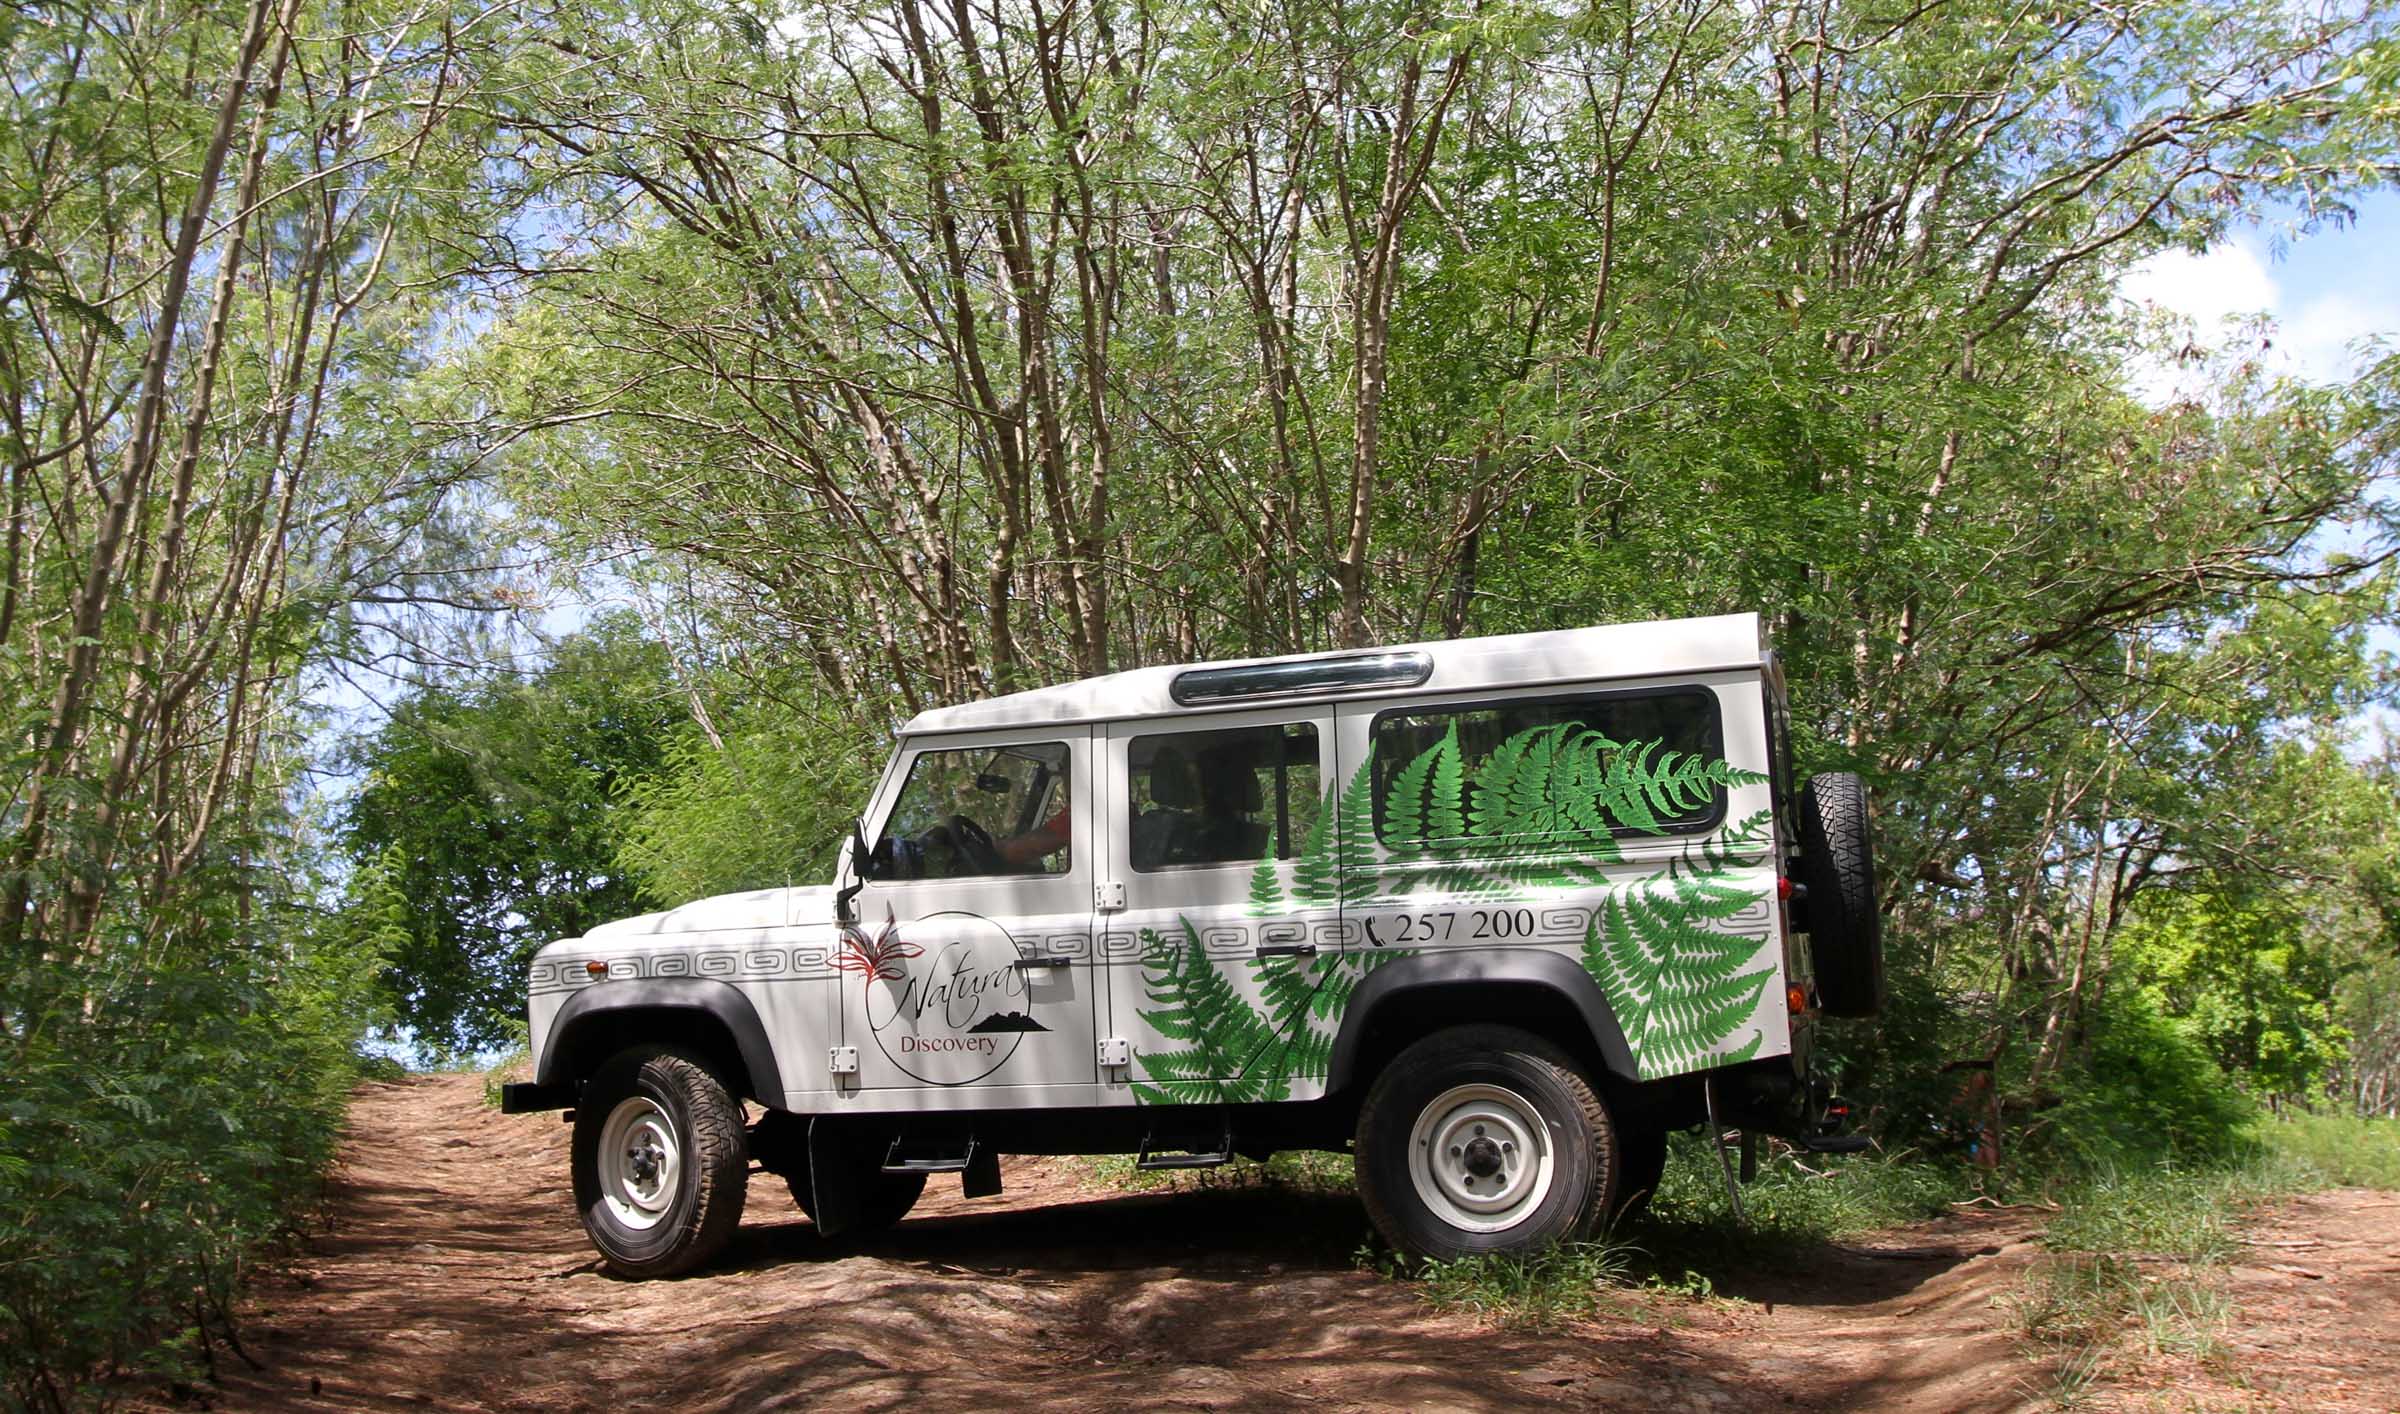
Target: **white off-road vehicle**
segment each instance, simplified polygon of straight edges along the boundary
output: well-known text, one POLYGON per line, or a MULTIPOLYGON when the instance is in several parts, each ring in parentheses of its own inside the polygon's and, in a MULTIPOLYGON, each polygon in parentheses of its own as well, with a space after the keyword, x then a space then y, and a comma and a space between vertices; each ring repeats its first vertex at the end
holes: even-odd
POLYGON ((717 1252, 738 1224, 751 1162, 778 1174, 827 1237, 896 1223, 935 1173, 959 1172, 968 1197, 1000 1192, 1002 1154, 1133 1153, 1142 1167, 1197 1166, 1293 1148, 1351 1152, 1367 1212, 1396 1249, 1433 1256, 1530 1248, 1590 1233, 1657 1183, 1669 1130, 1709 1121, 1826 1145, 1805 1069, 1813 1018, 1874 1014, 1884 991, 1863 789, 1853 775, 1821 775, 1795 792, 1787 770, 1781 674, 1755 616, 1741 615, 1133 671, 926 712, 909 721, 829 886, 732 894, 610 924, 541 949, 528 976, 534 1080, 505 1089, 507 1110, 572 1109, 574 1193, 591 1238, 614 1270, 639 1276, 681 1272, 717 1252))

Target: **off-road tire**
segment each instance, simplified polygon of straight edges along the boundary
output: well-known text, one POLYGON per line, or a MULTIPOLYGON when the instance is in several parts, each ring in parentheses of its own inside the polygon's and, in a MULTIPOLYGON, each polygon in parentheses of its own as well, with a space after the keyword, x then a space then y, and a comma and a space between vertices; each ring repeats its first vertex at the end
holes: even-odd
POLYGON ((1627 1124, 1619 1128, 1621 1160, 1614 1220, 1620 1222, 1639 1215, 1647 1209, 1663 1177, 1668 1151, 1668 1132, 1654 1124, 1647 1125, 1627 1124))
POLYGON ((1795 874, 1806 890, 1804 910, 1819 1006, 1825 1014, 1837 1017, 1873 1017, 1883 1009, 1886 991, 1880 912, 1876 901, 1867 793, 1862 780, 1854 773, 1838 772, 1814 775, 1802 791, 1798 812, 1799 858, 1795 874))
POLYGON ((1617 1131, 1602 1097, 1576 1063, 1560 1049, 1532 1033, 1506 1026, 1476 1025, 1444 1029, 1409 1046, 1383 1068, 1362 1106, 1356 1141, 1358 1187, 1369 1217, 1391 1247, 1411 1257, 1443 1259, 1485 1253, 1530 1251, 1590 1236, 1613 1206, 1622 1163, 1617 1131), (1453 1097, 1487 1095, 1501 1111, 1512 1098, 1522 1119, 1539 1121, 1550 1167, 1547 1183, 1525 1189, 1523 1210, 1505 1210, 1481 1220, 1507 1222, 1493 1231, 1463 1225, 1434 1205, 1471 1178, 1515 1183, 1507 1174, 1431 1176, 1411 1168, 1420 1147, 1433 1159, 1459 1148, 1442 1142, 1445 1135, 1496 1138, 1509 1131, 1497 1125, 1493 1135, 1464 1122, 1454 1128, 1442 1117, 1468 1114, 1478 1100, 1453 1097))
MULTIPOLYGON (((572 1142, 572 1175, 576 1203, 589 1236, 610 1270, 631 1278, 667 1277, 689 1271, 720 1252, 735 1231, 745 1203, 748 1160, 741 1105, 705 1063, 688 1053, 646 1045, 619 1053, 599 1069, 579 1096, 572 1142), (660 1208, 645 1227, 623 1215, 637 1208, 622 1180, 612 1203, 601 1145, 621 1109, 634 1116, 637 1129, 655 1112, 672 1132, 672 1191, 659 1194, 660 1208)), ((655 1127, 642 1130, 643 1137, 663 1142, 668 1136, 655 1127)))

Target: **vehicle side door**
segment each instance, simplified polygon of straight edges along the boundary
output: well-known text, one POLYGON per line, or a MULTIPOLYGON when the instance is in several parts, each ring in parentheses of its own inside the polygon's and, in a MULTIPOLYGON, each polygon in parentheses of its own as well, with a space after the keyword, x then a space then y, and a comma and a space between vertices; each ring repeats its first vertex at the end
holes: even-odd
POLYGON ((911 741, 872 811, 868 868, 833 951, 842 1045, 854 1052, 856 1070, 845 1091, 876 1109, 942 1109, 1095 1103, 1099 975, 1093 948, 1093 882, 1098 870, 1093 729, 1080 726, 911 741))
POLYGON ((1147 1104, 1210 1104, 1306 1098, 1321 1093, 1332 1036, 1312 1007, 1345 946, 1340 911, 1333 719, 1329 706, 1117 723, 1106 728, 1103 771, 1111 803, 1103 897, 1122 886, 1124 905, 1101 918, 1108 969, 1109 1036, 1129 1042, 1127 1066, 1111 1071, 1111 1098, 1147 1104))

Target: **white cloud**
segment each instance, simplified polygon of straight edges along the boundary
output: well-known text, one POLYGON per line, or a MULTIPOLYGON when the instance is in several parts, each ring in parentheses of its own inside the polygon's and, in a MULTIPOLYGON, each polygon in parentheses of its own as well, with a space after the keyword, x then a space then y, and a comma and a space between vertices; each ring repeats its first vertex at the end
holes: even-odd
MULTIPOLYGON (((2277 371, 2322 384, 2354 377, 2363 365, 2353 348, 2361 339, 2400 339, 2400 302, 2383 290, 2321 294, 2296 307, 2249 236, 2240 236, 2198 254, 2180 250, 2165 251, 2138 264, 2120 281, 2120 295, 2137 304, 2148 305, 2190 321, 2195 339, 2203 345, 2221 344, 2230 332, 2228 324, 2263 316, 2272 323, 2266 360, 2277 371)), ((2202 374, 2198 368, 2155 356, 2136 361, 2131 380, 2138 396, 2157 404, 2188 390, 2202 374)))
POLYGON ((2362 365, 2353 348, 2362 340, 2379 338, 2389 340, 2400 334, 2400 306, 2370 298, 2329 295, 2314 299, 2280 322, 2283 337, 2279 342, 2298 372, 2312 381, 2326 382, 2355 377, 2362 365))
POLYGON ((2217 245, 2198 255, 2180 249, 2161 252, 2135 266, 2120 283, 2120 293, 2137 302, 2153 304, 2193 321, 2204 332, 2212 333, 2227 319, 2277 311, 2281 292, 2261 259, 2245 245, 2237 242, 2217 245))

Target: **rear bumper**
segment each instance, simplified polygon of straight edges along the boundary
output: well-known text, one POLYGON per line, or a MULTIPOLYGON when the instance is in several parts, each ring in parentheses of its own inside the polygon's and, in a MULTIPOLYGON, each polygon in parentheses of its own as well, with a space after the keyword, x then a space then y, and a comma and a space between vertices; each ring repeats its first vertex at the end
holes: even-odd
POLYGON ((577 1086, 571 1083, 538 1084, 534 1083, 504 1083, 501 1087, 501 1111, 508 1114, 536 1113, 571 1108, 576 1102, 577 1086))

